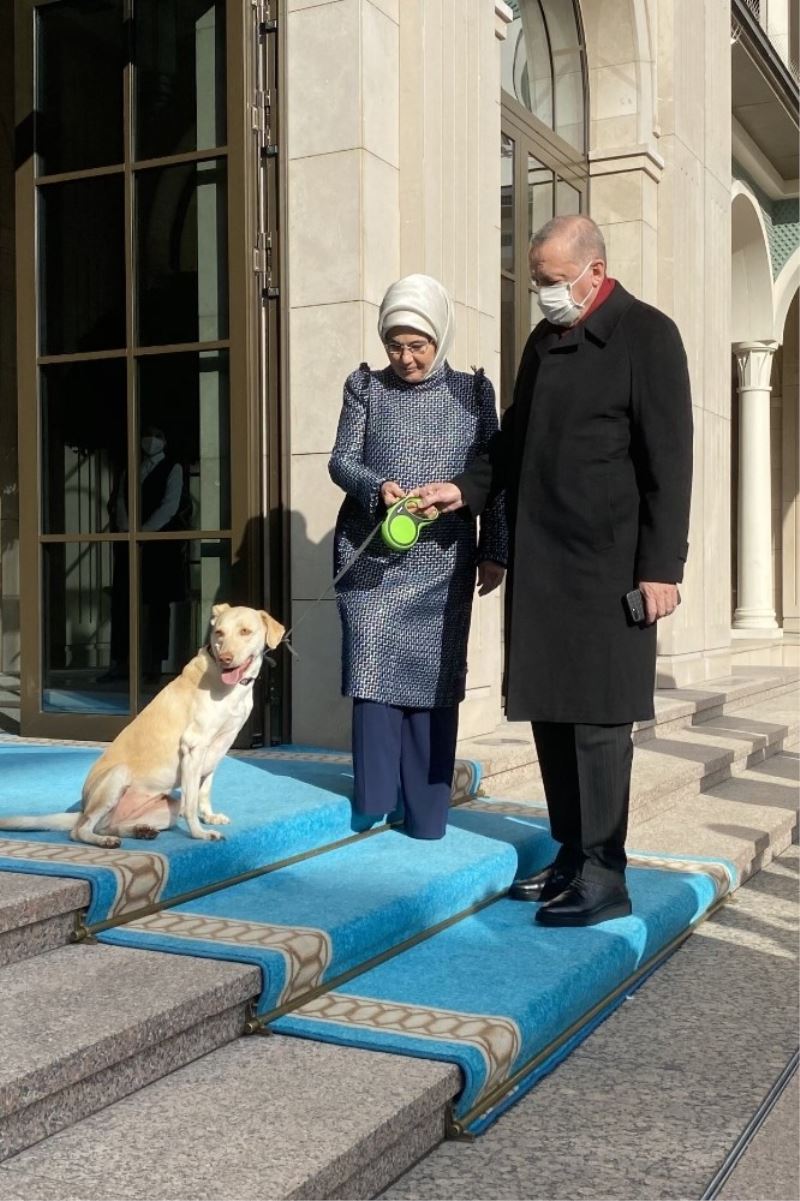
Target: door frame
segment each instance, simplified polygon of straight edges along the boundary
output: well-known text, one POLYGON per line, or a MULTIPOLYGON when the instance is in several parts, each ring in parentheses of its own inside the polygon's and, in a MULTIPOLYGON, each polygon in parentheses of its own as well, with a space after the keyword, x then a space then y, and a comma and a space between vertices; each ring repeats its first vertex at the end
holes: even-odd
MULTIPOLYGON (((138 595, 138 546, 149 540, 206 541, 219 537, 230 541, 232 585, 237 599, 280 613, 286 609, 288 544, 285 535, 287 441, 280 386, 285 370, 285 322, 281 320, 282 288, 267 301, 254 258, 256 173, 261 166, 255 136, 252 41, 269 6, 244 4, 231 0, 226 4, 226 146, 162 158, 157 165, 225 157, 227 161, 227 207, 229 336, 224 340, 195 344, 198 350, 229 350, 231 529, 149 533, 43 535, 41 510, 42 450, 39 369, 43 362, 123 357, 127 365, 128 481, 138 478, 136 379, 137 348, 134 342, 134 243, 132 135, 133 70, 129 60, 124 67, 124 162, 111 168, 125 178, 126 346, 115 351, 41 357, 38 342, 37 190, 48 183, 109 173, 107 167, 39 178, 36 171, 34 10, 61 0, 15 0, 15 108, 18 151, 15 188, 18 405, 19 414, 21 721, 22 736, 107 742, 132 720, 139 707, 139 672, 130 671, 128 715, 51 713, 42 710, 43 637, 42 548, 45 543, 126 542, 131 549, 130 592, 132 602, 138 595), (261 307, 269 304, 270 348, 262 348, 261 307), (268 354, 269 372, 259 371, 259 355, 268 354)), ((248 742, 278 741, 289 719, 278 679, 265 700, 263 689, 247 731, 248 742)), ((283 154, 273 165, 274 273, 282 259, 283 154)), ((139 645, 139 605, 130 603, 129 635, 133 653, 139 645)), ((130 527, 136 527, 139 488, 129 485, 130 527)), ((277 47, 285 22, 276 21, 275 67, 286 58, 277 47)), ((273 108, 280 89, 274 87, 273 108)))

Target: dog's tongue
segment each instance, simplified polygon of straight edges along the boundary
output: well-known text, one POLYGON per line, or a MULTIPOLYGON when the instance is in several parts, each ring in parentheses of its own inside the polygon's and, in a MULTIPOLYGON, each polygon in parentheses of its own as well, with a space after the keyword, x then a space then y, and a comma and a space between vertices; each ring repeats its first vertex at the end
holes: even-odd
POLYGON ((251 663, 252 659, 240 666, 226 670, 221 671, 221 678, 226 685, 235 685, 241 680, 251 663))

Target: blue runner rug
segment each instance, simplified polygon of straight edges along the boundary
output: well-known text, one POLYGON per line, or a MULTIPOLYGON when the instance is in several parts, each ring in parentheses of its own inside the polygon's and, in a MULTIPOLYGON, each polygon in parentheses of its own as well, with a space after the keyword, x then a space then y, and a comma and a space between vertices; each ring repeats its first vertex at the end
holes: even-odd
MULTIPOLYGON (((629 883, 634 914, 587 929, 541 929, 533 921, 537 906, 506 900, 509 884, 551 862, 555 849, 543 810, 534 806, 477 797, 478 765, 460 762, 448 832, 440 841, 416 841, 389 827, 353 840, 350 804, 352 773, 349 756, 306 748, 279 748, 224 761, 215 783, 214 807, 233 818, 222 843, 196 842, 180 827, 159 836, 157 853, 129 840, 117 851, 74 844, 63 834, 13 834, 0 839, 0 869, 83 876, 92 882, 91 922, 125 919, 97 936, 104 943, 256 964, 263 980, 254 1023, 290 1035, 452 1062, 460 1067, 464 1083, 451 1115, 454 1132, 479 1133, 588 1034, 737 882, 735 869, 724 860, 630 853, 629 883), (229 879, 254 868, 319 849, 323 852, 238 883, 229 879), (180 901, 181 894, 210 882, 223 885, 201 897, 180 901), (145 904, 174 901, 155 912, 137 913, 145 904)), ((29 747, 0 748, 0 812, 52 812, 76 797, 95 750, 29 747)))
MULTIPOLYGON (((291 746, 225 757, 215 776, 212 806, 232 819, 223 829, 224 841, 207 842, 191 839, 182 820, 151 843, 125 838, 117 851, 72 841, 66 832, 30 832, 0 831, 0 869, 87 879, 93 887, 87 923, 119 918, 146 905, 163 902, 193 889, 215 884, 282 859, 319 849, 355 833, 351 812, 352 770, 350 755, 318 748, 291 746)), ((78 803, 84 778, 102 750, 93 748, 29 744, 0 746, 0 815, 31 815, 65 811, 78 803)), ((454 780, 454 801, 476 793, 481 772, 477 764, 459 759, 454 780)))

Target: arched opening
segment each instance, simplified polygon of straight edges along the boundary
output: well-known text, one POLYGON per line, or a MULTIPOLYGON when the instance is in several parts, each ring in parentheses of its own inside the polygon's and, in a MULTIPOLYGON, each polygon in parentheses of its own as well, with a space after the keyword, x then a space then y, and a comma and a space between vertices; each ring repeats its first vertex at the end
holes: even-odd
POLYGON ((741 637, 777 637, 781 611, 781 558, 778 541, 780 493, 781 405, 780 387, 771 386, 780 378, 782 354, 775 352, 772 270, 765 226, 756 198, 744 183, 734 181, 731 220, 731 337, 738 364, 732 363, 731 430, 731 504, 732 626, 741 637))
POLYGON ((732 215, 731 338, 733 342, 772 338, 773 328, 772 277, 766 232, 757 202, 748 189, 738 181, 734 184, 732 215))

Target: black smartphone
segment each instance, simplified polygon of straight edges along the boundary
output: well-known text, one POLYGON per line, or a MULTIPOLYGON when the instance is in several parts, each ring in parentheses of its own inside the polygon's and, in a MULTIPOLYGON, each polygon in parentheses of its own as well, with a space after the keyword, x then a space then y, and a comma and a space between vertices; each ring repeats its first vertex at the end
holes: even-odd
POLYGON ((646 614, 643 597, 640 589, 635 589, 628 592, 623 599, 623 603, 630 622, 635 625, 641 625, 645 622, 646 614))

